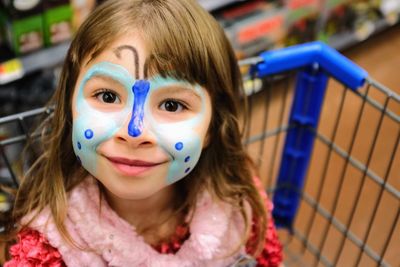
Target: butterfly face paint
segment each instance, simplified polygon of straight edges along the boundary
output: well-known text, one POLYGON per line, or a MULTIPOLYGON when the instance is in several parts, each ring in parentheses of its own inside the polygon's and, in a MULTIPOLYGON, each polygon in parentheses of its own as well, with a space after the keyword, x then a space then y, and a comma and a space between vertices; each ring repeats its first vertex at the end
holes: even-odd
POLYGON ((169 160, 168 169, 165 179, 165 184, 171 184, 186 176, 196 165, 201 154, 204 139, 198 132, 199 125, 203 124, 206 119, 205 90, 198 85, 191 85, 186 82, 173 79, 156 76, 149 79, 135 79, 123 66, 109 62, 100 62, 88 69, 80 83, 75 101, 76 109, 73 124, 73 144, 74 150, 83 167, 95 176, 99 176, 98 149, 100 145, 113 139, 118 131, 126 131, 129 138, 140 138, 144 131, 147 131, 156 138, 156 145, 160 147, 169 160), (125 97, 120 106, 117 110, 100 110, 91 104, 84 92, 85 88, 89 81, 98 77, 115 81, 123 87, 125 97), (197 95, 201 108, 190 116, 183 118, 170 117, 165 118, 159 107, 159 99, 164 99, 171 88, 178 88, 183 92, 188 89, 192 95, 197 95))

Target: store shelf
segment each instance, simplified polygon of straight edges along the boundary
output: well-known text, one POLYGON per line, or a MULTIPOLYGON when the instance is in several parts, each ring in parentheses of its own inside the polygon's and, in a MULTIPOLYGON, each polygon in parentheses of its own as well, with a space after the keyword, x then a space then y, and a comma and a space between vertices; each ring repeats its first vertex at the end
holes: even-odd
POLYGON ((70 44, 71 43, 67 42, 53 47, 48 48, 26 55, 0 63, 0 85, 6 84, 21 78, 26 75, 42 69, 49 68, 53 67, 60 64, 64 60, 65 56, 70 44))
POLYGON ((198 0, 199 4, 204 8, 209 11, 212 11, 227 5, 230 4, 237 2, 242 2, 245 0, 198 0))
MULTIPOLYGON (((0 62, 0 85, 3 85, 19 79, 29 74, 39 70, 53 67, 61 64, 69 47, 70 42, 65 43, 13 59, 4 62, 0 62)), ((374 23, 373 30, 364 36, 351 32, 340 33, 333 36, 326 40, 328 44, 338 50, 342 50, 364 40, 372 35, 377 33, 391 26, 384 18, 374 23)), ((222 0, 218 1, 214 0, 199 0, 199 3, 208 10, 211 11, 235 2, 240 2, 245 0, 222 0)), ((257 50, 267 49, 263 47, 257 50)))
POLYGON ((374 28, 372 32, 371 33, 364 37, 360 37, 360 36, 353 32, 346 32, 334 35, 333 36, 329 38, 328 43, 329 45, 338 50, 343 50, 367 39, 373 35, 378 33, 391 26, 385 19, 382 19, 374 23, 374 28))

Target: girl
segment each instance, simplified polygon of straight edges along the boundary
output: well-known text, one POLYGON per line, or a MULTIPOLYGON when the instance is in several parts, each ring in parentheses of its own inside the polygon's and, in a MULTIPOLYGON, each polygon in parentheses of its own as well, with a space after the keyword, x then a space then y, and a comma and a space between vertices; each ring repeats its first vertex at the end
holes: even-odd
POLYGON ((106 2, 94 11, 76 34, 66 57, 59 87, 52 101, 56 108, 50 124, 44 129, 43 142, 45 149, 22 181, 16 200, 11 225, 18 225, 10 235, 18 232, 18 242, 10 248, 11 259, 4 266, 245 266, 278 266, 281 261, 281 249, 270 214, 270 205, 256 187, 252 165, 242 146, 237 117, 242 82, 233 51, 221 28, 216 21, 193 0, 115 0, 106 2))

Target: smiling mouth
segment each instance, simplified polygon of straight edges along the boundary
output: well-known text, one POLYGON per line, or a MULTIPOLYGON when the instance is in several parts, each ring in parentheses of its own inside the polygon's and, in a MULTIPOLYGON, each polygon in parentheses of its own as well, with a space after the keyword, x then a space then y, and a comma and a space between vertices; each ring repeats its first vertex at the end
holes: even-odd
POLYGON ((106 157, 108 160, 114 167, 119 172, 123 174, 124 175, 131 176, 135 176, 147 171, 151 169, 164 163, 165 162, 151 162, 139 160, 132 160, 124 158, 116 157, 106 157))

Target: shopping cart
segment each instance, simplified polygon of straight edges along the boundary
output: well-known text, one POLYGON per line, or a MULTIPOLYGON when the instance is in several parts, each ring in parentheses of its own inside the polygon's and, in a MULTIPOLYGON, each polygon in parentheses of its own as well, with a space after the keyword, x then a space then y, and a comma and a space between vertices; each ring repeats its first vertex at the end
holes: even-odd
MULTIPOLYGON (((370 78, 367 73, 334 50, 319 42, 315 42, 263 53, 259 57, 242 60, 240 64, 249 74, 245 86, 248 102, 248 108, 245 114, 248 122, 244 141, 248 151, 259 167, 259 174, 274 205, 273 217, 280 230, 281 239, 284 244, 286 266, 400 266, 400 154, 399 150, 400 134, 400 96, 370 78)), ((3 168, 0 181, 18 188, 18 177, 26 168, 26 162, 18 161, 22 143, 29 142, 33 147, 38 133, 31 130, 32 121, 51 115, 51 110, 43 108, 0 119, 0 135, 2 128, 6 138, 0 141, 1 161, 3 168)))

